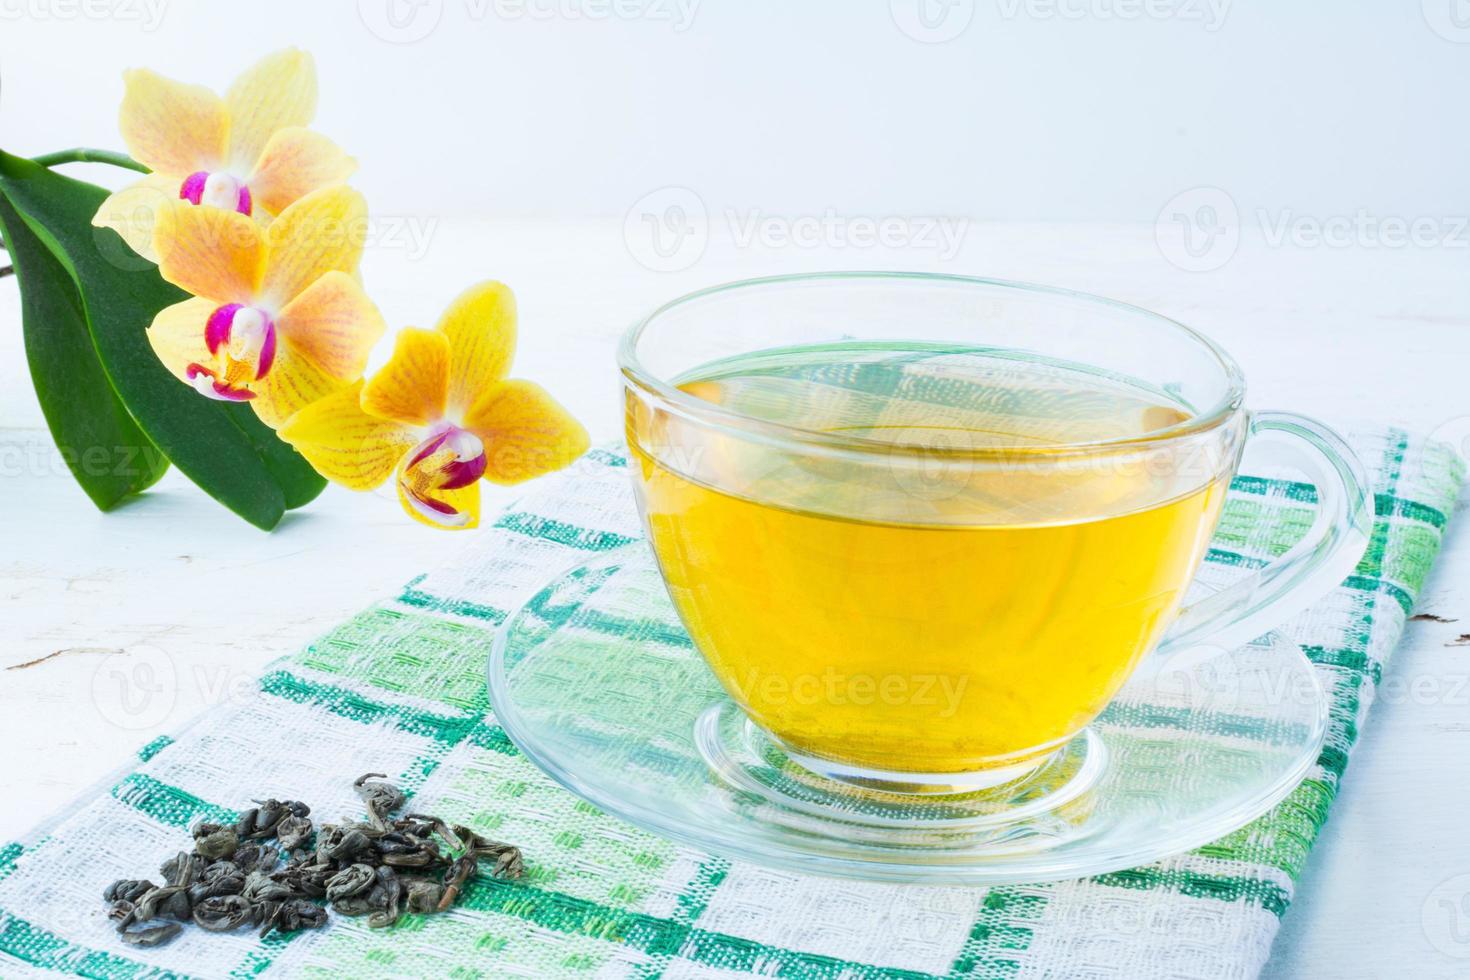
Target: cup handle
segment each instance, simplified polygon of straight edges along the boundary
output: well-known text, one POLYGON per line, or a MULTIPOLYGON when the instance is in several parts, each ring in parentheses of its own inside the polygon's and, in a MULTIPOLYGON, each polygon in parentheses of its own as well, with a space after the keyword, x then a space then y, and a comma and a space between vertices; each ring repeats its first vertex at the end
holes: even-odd
POLYGON ((1206 643, 1230 650, 1249 642, 1309 607, 1345 579, 1357 565, 1367 547, 1372 528, 1373 505, 1366 471, 1354 452, 1335 431, 1309 418, 1281 411, 1254 414, 1249 425, 1250 446, 1267 452, 1269 462, 1303 472, 1316 487, 1317 513, 1307 534, 1283 555, 1220 592, 1182 607, 1159 649, 1186 647, 1206 643))

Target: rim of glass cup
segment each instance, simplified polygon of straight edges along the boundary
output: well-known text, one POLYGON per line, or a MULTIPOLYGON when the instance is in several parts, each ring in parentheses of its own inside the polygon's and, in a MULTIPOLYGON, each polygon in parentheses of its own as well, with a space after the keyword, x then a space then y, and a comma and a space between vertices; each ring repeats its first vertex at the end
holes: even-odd
POLYGON ((1034 283, 952 274, 893 271, 839 271, 779 275, 736 280, 690 292, 663 304, 633 324, 622 336, 617 353, 618 367, 627 381, 655 396, 679 414, 702 424, 721 424, 777 441, 788 441, 837 450, 891 456, 896 452, 929 458, 994 459, 1131 451, 1216 428, 1235 416, 1245 402, 1245 379, 1236 361, 1208 337, 1178 321, 1136 305, 1080 291, 1034 283), (1146 320, 1180 333, 1215 359, 1226 382, 1226 391, 1213 406, 1174 424, 1141 435, 1062 444, 996 447, 931 447, 900 444, 800 427, 750 416, 687 393, 647 370, 638 357, 638 346, 648 328, 664 315, 700 300, 737 291, 797 283, 894 280, 969 285, 1091 303, 1146 320))

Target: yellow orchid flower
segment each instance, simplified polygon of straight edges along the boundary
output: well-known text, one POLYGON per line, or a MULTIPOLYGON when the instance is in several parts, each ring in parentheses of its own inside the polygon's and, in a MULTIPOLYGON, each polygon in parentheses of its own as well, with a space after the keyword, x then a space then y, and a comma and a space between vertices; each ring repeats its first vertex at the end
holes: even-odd
POLYGON ((160 212, 154 232, 161 276, 194 296, 160 311, 146 333, 157 355, 175 375, 209 398, 250 402, 260 419, 274 428, 304 406, 362 377, 370 350, 386 330, 384 321, 355 278, 367 213, 361 194, 340 184, 308 193, 264 227, 241 213, 175 202, 160 212))
POLYGON ((372 490, 396 471, 399 498, 410 516, 433 527, 459 529, 475 527, 480 513, 479 479, 510 485, 564 467, 586 451, 589 440, 585 429, 540 387, 526 380, 506 380, 515 342, 515 305, 512 291, 496 281, 470 287, 450 305, 434 330, 408 328, 399 332, 390 362, 369 380, 312 403, 289 420, 277 433, 327 478, 355 490, 372 490))
POLYGON ((92 224, 115 229, 136 252, 154 262, 153 226, 163 203, 177 199, 269 220, 313 190, 347 180, 357 164, 328 139, 305 128, 314 116, 318 94, 312 56, 294 48, 268 55, 237 78, 223 98, 203 86, 180 84, 144 69, 124 73, 126 90, 119 117, 120 132, 132 156, 154 172, 105 199, 92 224))

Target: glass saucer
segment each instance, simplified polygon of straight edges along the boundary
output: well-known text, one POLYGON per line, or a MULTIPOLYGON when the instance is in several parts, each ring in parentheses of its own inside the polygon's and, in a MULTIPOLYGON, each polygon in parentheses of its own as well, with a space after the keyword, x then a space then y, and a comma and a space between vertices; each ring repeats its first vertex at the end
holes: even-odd
POLYGON ((792 870, 877 880, 986 885, 1071 878, 1138 866, 1208 843, 1244 825, 1286 797, 1316 760, 1326 733, 1327 701, 1301 648, 1275 633, 1233 651, 1207 647, 1163 649, 1149 657, 1104 714, 1039 768, 1003 786, 954 793, 895 793, 825 778, 805 769, 739 711, 704 664, 676 615, 646 544, 637 542, 591 559, 554 579, 507 619, 495 639, 488 669, 489 692, 500 725, 533 762, 572 792, 643 829, 726 856, 792 870))

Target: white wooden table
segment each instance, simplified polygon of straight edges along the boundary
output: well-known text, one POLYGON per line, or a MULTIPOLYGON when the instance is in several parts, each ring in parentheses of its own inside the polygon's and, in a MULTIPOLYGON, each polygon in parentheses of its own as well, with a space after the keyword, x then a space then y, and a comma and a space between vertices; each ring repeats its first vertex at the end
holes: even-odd
MULTIPOLYGON (((1247 232, 1236 257, 1218 271, 1187 273, 1164 259, 1150 226, 970 225, 958 254, 945 260, 933 249, 763 244, 739 248, 718 218, 706 253, 687 269, 658 273, 639 263, 647 242, 628 247, 623 220, 528 224, 420 219, 422 250, 386 240, 371 250, 363 268, 367 285, 393 325, 429 325, 456 291, 479 278, 502 278, 520 295, 522 343, 515 370, 552 388, 601 440, 616 437, 619 422, 613 354, 616 336, 639 312, 688 289, 737 277, 826 268, 912 268, 1046 282, 1109 295, 1164 312, 1213 335, 1243 363, 1255 408, 1287 408, 1334 419, 1390 420, 1428 431, 1470 411, 1470 302, 1464 248, 1281 248, 1247 232)), ((15 836, 125 761, 146 742, 242 690, 256 671, 475 539, 412 525, 388 493, 356 495, 333 487, 269 536, 246 526, 172 472, 149 495, 107 516, 95 511, 51 452, 24 366, 14 280, 0 280, 0 701, 0 742, 9 761, 0 798, 0 840, 15 836)), ((1387 675, 1389 693, 1378 703, 1281 933, 1268 974, 1274 977, 1449 977, 1470 975, 1469 897, 1457 932, 1437 902, 1469 890, 1470 843, 1470 649, 1445 645, 1470 626, 1470 522, 1460 516, 1420 603, 1423 610, 1462 620, 1456 624, 1412 623, 1387 675)), ((514 494, 495 491, 486 504, 492 510, 514 494)))

